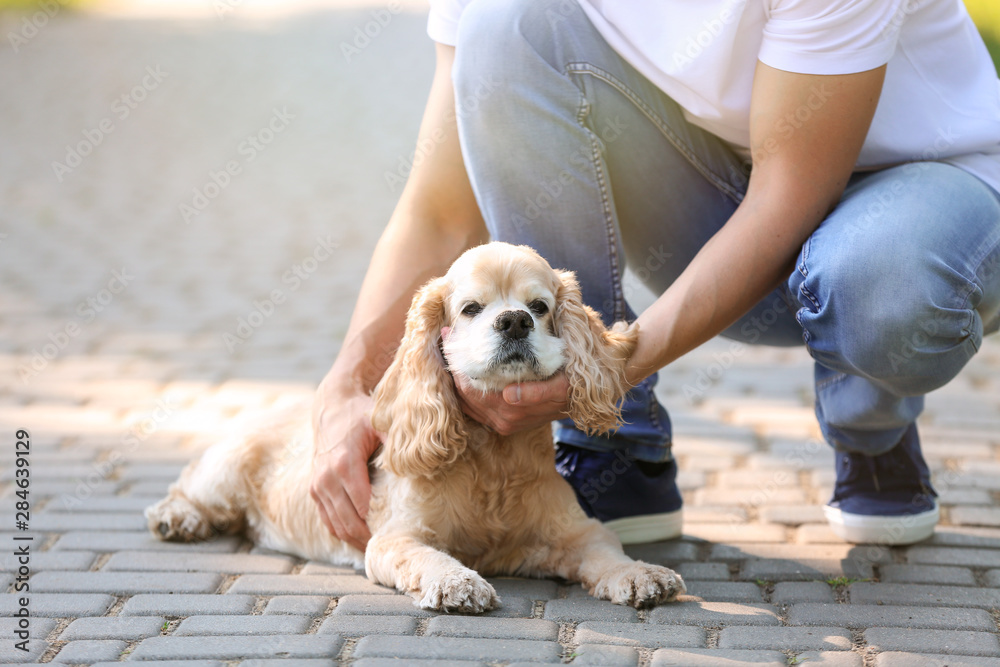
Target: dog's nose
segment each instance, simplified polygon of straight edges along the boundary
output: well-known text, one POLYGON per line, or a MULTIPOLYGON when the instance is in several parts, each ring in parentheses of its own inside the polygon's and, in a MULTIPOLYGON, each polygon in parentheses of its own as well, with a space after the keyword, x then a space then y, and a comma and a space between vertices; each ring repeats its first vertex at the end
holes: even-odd
POLYGON ((533 327, 533 320, 528 312, 521 310, 516 311, 506 311, 500 314, 495 321, 494 328, 504 337, 514 340, 522 339, 528 336, 533 327))

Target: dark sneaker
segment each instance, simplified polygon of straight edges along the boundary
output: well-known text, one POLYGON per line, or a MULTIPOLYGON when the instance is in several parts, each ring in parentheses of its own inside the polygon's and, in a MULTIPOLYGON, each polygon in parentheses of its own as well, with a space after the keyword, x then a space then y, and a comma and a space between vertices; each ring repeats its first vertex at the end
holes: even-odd
POLYGON ((876 456, 845 452, 836 452, 837 479, 832 499, 824 508, 827 520, 834 533, 849 542, 894 545, 912 544, 930 537, 939 518, 936 494, 930 483, 930 472, 921 454, 916 426, 912 424, 900 443, 887 453, 876 456))
POLYGON ((556 468, 575 490, 579 503, 588 516, 598 519, 617 534, 623 544, 645 543, 679 537, 682 527, 682 499, 676 484, 677 467, 675 461, 652 463, 636 460, 622 451, 595 451, 558 443, 556 447, 556 468))

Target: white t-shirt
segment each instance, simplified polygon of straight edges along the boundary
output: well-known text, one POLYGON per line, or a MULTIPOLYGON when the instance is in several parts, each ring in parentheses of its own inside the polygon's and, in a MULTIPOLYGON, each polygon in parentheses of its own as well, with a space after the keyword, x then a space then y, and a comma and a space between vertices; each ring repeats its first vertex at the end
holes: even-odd
MULTIPOLYGON (((612 48, 683 108, 688 121, 713 133, 744 153, 749 145, 749 104, 754 71, 757 60, 774 68, 797 73, 828 75, 863 72, 888 63, 885 83, 876 113, 857 163, 859 170, 916 160, 942 160, 968 170, 1000 192, 1000 80, 980 37, 961 0, 665 0, 642 2, 623 0, 578 0, 588 17, 612 48)), ((427 32, 434 41, 454 46, 460 14, 472 0, 432 0, 427 32)))

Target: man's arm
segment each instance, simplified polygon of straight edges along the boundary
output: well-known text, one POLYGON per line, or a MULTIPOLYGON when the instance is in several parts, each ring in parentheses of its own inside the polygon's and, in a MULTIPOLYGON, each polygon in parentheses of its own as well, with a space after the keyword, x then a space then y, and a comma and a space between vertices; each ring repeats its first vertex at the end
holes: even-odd
MULTIPOLYGON (((789 73, 758 63, 751 101, 750 134, 754 163, 746 197, 722 229, 711 238, 669 289, 639 317, 640 341, 627 369, 630 381, 636 383, 723 331, 786 279, 804 242, 839 201, 860 152, 880 96, 886 67, 856 74, 828 76, 789 73), (785 120, 806 108, 811 116, 795 128, 785 120), (816 109, 816 98, 826 100, 816 109)), ((466 411, 501 433, 510 433, 565 415, 567 386, 561 374, 550 380, 507 387, 501 395, 478 396, 475 392, 462 392, 466 411)))
POLYGON ((436 147, 412 170, 393 214, 374 251, 341 350, 317 392, 313 413, 315 441, 314 470, 311 492, 328 530, 362 550, 370 535, 365 521, 370 493, 367 463, 380 441, 370 425, 371 391, 387 368, 403 334, 406 311, 417 288, 431 278, 445 273, 452 262, 466 249, 487 240, 487 233, 470 185, 460 151, 451 74, 455 48, 437 44, 437 66, 417 142, 436 147))
POLYGON ((722 229, 713 236, 669 289, 638 318, 641 340, 629 364, 630 380, 637 382, 726 329, 788 277, 804 242, 839 202, 855 165, 877 106, 886 67, 855 74, 828 76, 789 73, 757 63, 751 103, 750 132, 753 167, 746 197, 722 229), (797 128, 784 121, 805 109, 812 113, 797 128), (816 108, 814 100, 828 98, 816 108))

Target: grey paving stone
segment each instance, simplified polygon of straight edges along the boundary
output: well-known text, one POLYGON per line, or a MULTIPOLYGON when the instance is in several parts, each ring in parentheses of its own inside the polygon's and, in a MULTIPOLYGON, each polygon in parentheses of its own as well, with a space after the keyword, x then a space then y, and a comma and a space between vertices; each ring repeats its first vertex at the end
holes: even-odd
POLYGON ((877 655, 875 661, 875 667, 1000 667, 1000 658, 976 657, 967 657, 951 655, 920 654, 908 652, 894 652, 884 652, 877 655))
POLYGON ((266 615, 281 614, 312 616, 319 616, 325 613, 326 609, 330 606, 331 598, 327 596, 277 596, 268 601, 263 613, 266 615))
POLYGON ((972 586, 976 584, 972 571, 967 568, 924 565, 896 564, 880 566, 880 581, 884 583, 946 584, 951 585, 967 585, 972 586))
POLYGON ((948 516, 953 525, 991 526, 1000 526, 1000 508, 984 506, 964 505, 952 507, 948 516))
POLYGON ((127 487, 126 494, 136 496, 164 496, 173 480, 145 480, 143 481, 138 481, 122 484, 127 487))
POLYGON ((679 564, 675 569, 684 579, 689 584, 693 581, 728 581, 730 577, 729 569, 727 565, 723 563, 711 563, 689 562, 679 564))
POLYGON ((326 595, 339 597, 356 594, 377 595, 394 595, 398 593, 394 589, 374 584, 364 577, 359 575, 250 575, 239 576, 226 593, 239 594, 268 595, 326 595))
POLYGON ((962 548, 927 546, 914 546, 907 549, 907 559, 909 563, 918 564, 944 565, 989 568, 1000 567, 1000 550, 976 548, 962 548))
POLYGON ((508 597, 519 597, 534 600, 550 600, 559 597, 559 586, 555 581, 544 579, 534 579, 500 577, 486 579, 493 586, 497 594, 502 600, 508 597))
POLYGON ((195 615, 250 614, 256 599, 252 596, 229 595, 187 594, 170 595, 166 594, 139 594, 128 599, 120 612, 120 616, 147 616, 151 615, 187 617, 195 615))
POLYGON ((753 583, 745 582, 736 582, 692 581, 687 583, 687 596, 701 598, 708 601, 733 602, 764 602, 763 596, 759 586, 753 583))
POLYGON ((734 523, 725 524, 721 523, 711 523, 696 525, 692 525, 685 522, 684 529, 685 538, 703 540, 715 543, 775 543, 784 541, 786 531, 784 526, 776 524, 770 524, 750 523, 746 524, 734 523))
MULTIPOLYGON (((421 667, 485 667, 487 663, 479 661, 453 660, 434 660, 436 659, 422 660, 410 659, 405 662, 406 666, 412 664, 421 667)), ((352 663, 353 667, 401 667, 402 660, 394 658, 363 658, 352 663)), ((516 667, 527 663, 510 663, 507 667, 516 667)), ((529 663, 536 666, 539 663, 529 663)))
MULTIPOLYGON (((289 660, 276 659, 253 659, 240 662, 238 667, 289 667, 289 660)), ((337 661, 330 659, 318 659, 297 659, 295 662, 295 667, 334 667, 337 661)))
POLYGON ((575 641, 580 644, 599 644, 622 645, 650 648, 701 648, 706 646, 706 632, 702 627, 682 626, 668 626, 639 623, 615 623, 587 621, 578 625, 575 634, 575 641))
POLYGON ((417 658, 428 659, 456 659, 494 661, 528 660, 552 663, 561 661, 561 648, 559 643, 516 639, 477 639, 446 637, 370 636, 361 639, 355 647, 353 655, 358 658, 373 657, 417 658))
POLYGON ((438 612, 422 609, 416 605, 414 599, 407 595, 386 596, 380 595, 371 596, 367 595, 346 595, 338 600, 332 615, 386 615, 397 616, 402 615, 424 617, 436 616, 438 612))
MULTIPOLYGON (((221 661, 213 660, 155 660, 143 662, 145 667, 224 667, 225 663, 221 661)), ((102 662, 93 664, 91 667, 121 667, 122 662, 114 661, 116 662, 102 662)))
MULTIPOLYGON (((81 551, 46 551, 31 554, 30 561, 31 572, 35 573, 47 570, 80 571, 87 571, 96 559, 97 554, 93 552, 81 551)), ((0 571, 15 571, 19 564, 16 556, 11 552, 0 555, 0 571)))
MULTIPOLYGON (((370 615, 391 615, 434 616, 441 612, 422 609, 416 605, 414 600, 410 596, 398 595, 346 595, 338 600, 337 607, 331 612, 335 615, 351 614, 370 615)), ((477 616, 496 617, 528 617, 532 615, 533 607, 532 601, 524 598, 506 598, 501 600, 501 607, 477 616)))
MULTIPOLYGON (((114 603, 115 597, 105 594, 49 594, 32 592, 30 596, 30 608, 32 616, 60 618, 65 617, 99 616, 104 614, 114 603)), ((0 599, 0 616, 12 616, 19 607, 18 600, 21 596, 17 594, 1 594, 0 599)))
POLYGON ((117 479, 123 481, 140 481, 152 479, 163 480, 170 482, 175 481, 187 464, 171 462, 159 462, 157 463, 132 463, 122 466, 118 472, 117 479))
POLYGON ((100 571, 215 572, 232 574, 283 573, 290 572, 296 562, 290 557, 263 556, 239 553, 235 554, 157 552, 149 551, 124 551, 113 554, 100 571))
POLYGON ((152 498, 124 496, 92 496, 78 502, 66 503, 57 501, 49 503, 45 508, 45 512, 56 513, 107 512, 129 512, 136 513, 141 516, 142 512, 148 507, 158 501, 160 497, 152 498))
POLYGON ((48 532, 59 532, 71 530, 116 531, 141 531, 146 530, 146 520, 140 513, 108 512, 92 513, 76 512, 72 513, 50 512, 37 512, 32 514, 31 525, 33 529, 48 532))
POLYGON ((622 667, 638 665, 639 654, 634 648, 626 646, 613 646, 586 644, 577 647, 572 665, 600 665, 610 667, 622 667))
POLYGON ((855 604, 825 604, 804 603, 791 605, 788 616, 788 624, 793 625, 833 626, 860 629, 875 627, 886 627, 992 631, 996 628, 989 613, 981 609, 855 604))
POLYGON ((589 597, 551 600, 546 603, 543 618, 559 622, 574 622, 591 620, 600 621, 638 622, 638 613, 636 609, 589 597))
POLYGON ((21 624, 22 619, 12 618, 0 618, 0 663, 22 663, 35 661, 39 659, 49 646, 46 639, 58 623, 54 619, 30 617, 27 621, 27 629, 21 624), (27 632, 27 651, 21 650, 15 645, 26 640, 23 637, 15 634, 15 632, 27 632))
POLYGON ((781 650, 803 651, 808 650, 848 650, 852 647, 851 633, 847 629, 832 627, 724 627, 719 634, 719 648, 750 649, 781 650))
POLYGON ((717 544, 713 546, 710 555, 710 560, 729 561, 740 561, 751 559, 818 561, 851 561, 870 564, 893 563, 892 553, 888 548, 872 545, 773 543, 775 544, 717 544))
POLYGON ((321 634, 338 634, 345 637, 355 637, 380 634, 391 635, 414 635, 417 628, 417 619, 412 616, 347 615, 341 616, 331 615, 325 619, 316 633, 321 634))
POLYGON ((59 640, 105 639, 136 640, 160 634, 165 619, 161 617, 152 616, 148 617, 105 617, 79 618, 72 621, 69 625, 59 636, 59 640))
POLYGON ((79 640, 70 642, 61 648, 51 662, 78 664, 88 664, 101 661, 112 661, 118 658, 127 647, 127 642, 120 640, 79 640))
POLYGON ((49 643, 39 638, 30 638, 26 647, 28 651, 22 651, 16 647, 14 640, 0 642, 0 663, 4 664, 27 663, 39 660, 48 648, 49 643))
POLYGON ((291 635, 305 633, 311 623, 311 618, 304 616, 274 615, 267 616, 259 615, 204 615, 185 618, 171 635, 176 636, 219 635, 226 636, 249 635, 291 635))
POLYGON ((780 582, 775 585, 771 598, 774 603, 785 604, 800 602, 834 603, 834 596, 831 587, 824 582, 810 581, 812 582, 780 582))
POLYGON ((121 595, 149 593, 210 593, 217 590, 223 579, 222 575, 214 573, 172 573, 168 574, 144 572, 70 572, 49 571, 40 573, 31 578, 32 589, 41 593, 107 593, 121 595))
POLYGON ((933 606, 993 608, 1000 606, 1000 590, 987 588, 975 588, 952 586, 937 586, 914 584, 872 583, 863 582, 851 584, 848 589, 851 603, 891 604, 933 606))
POLYGON ((1000 656, 1000 645, 995 634, 969 631, 889 628, 874 627, 865 631, 864 636, 869 646, 881 651, 912 651, 920 653, 938 653, 979 656, 1000 656))
MULTIPOLYGON (((363 569, 357 570, 351 567, 343 566, 338 566, 320 562, 310 561, 305 564, 299 574, 307 575, 328 574, 348 575, 357 574, 364 575, 363 569)), ((274 555, 274 552, 267 550, 262 550, 255 546, 251 553, 263 555, 274 555)))
POLYGON ((625 553, 633 559, 655 564, 670 565, 681 562, 698 560, 697 553, 697 545, 693 542, 681 540, 672 540, 645 544, 627 545, 624 549, 625 553))
POLYGON ((763 604, 742 604, 722 602, 708 602, 693 601, 689 602, 676 602, 656 607, 649 612, 648 623, 654 623, 676 625, 693 625, 714 627, 732 625, 754 625, 773 626, 781 625, 774 606, 763 604))
POLYGON ((744 562, 740 569, 740 578, 745 580, 790 581, 803 581, 824 580, 831 577, 843 577, 867 579, 874 577, 873 563, 853 560, 771 559, 752 559, 744 562))
POLYGON ((788 663, 785 655, 777 651, 737 650, 727 649, 689 649, 685 650, 667 649, 660 649, 653 653, 651 667, 785 667, 788 663))
POLYGON ((342 644, 342 638, 336 635, 271 635, 267 636, 216 636, 194 637, 163 636, 147 638, 141 642, 129 656, 130 660, 220 659, 229 660, 236 658, 272 658, 279 657, 287 659, 308 658, 324 658, 337 654, 342 644))
POLYGON ((548 641, 558 641, 559 626, 555 622, 540 619, 486 618, 467 616, 449 616, 443 615, 431 619, 425 631, 425 636, 440 636, 497 639, 518 639, 548 641))
POLYGON ((760 519, 765 522, 795 526, 808 523, 814 523, 826 521, 822 506, 816 505, 771 505, 760 508, 760 519))
POLYGON ((987 586, 994 587, 1000 587, 1000 569, 993 569, 987 571, 984 576, 985 581, 987 586))
POLYGON ((85 550, 101 552, 113 552, 129 550, 231 553, 237 551, 242 540, 236 537, 225 537, 205 542, 187 543, 162 542, 147 532, 71 531, 62 535, 52 548, 54 550, 85 550))
POLYGON ((861 655, 852 651, 806 651, 798 654, 796 657, 798 661, 796 664, 812 667, 862 667, 864 663, 863 659, 861 655))
POLYGON ((932 536, 925 542, 920 547, 957 547, 980 548, 995 548, 1000 547, 1000 529, 992 528, 962 527, 952 526, 938 526, 932 536))

